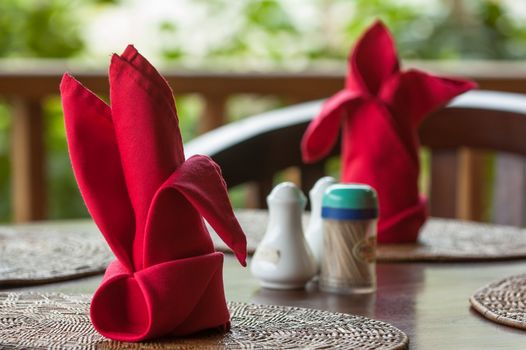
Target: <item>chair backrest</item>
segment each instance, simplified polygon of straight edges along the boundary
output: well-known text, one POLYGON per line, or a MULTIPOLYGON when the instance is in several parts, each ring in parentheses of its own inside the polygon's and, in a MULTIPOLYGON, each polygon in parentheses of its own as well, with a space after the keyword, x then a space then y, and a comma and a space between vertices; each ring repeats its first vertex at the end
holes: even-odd
MULTIPOLYGON (((485 209, 480 203, 483 197, 493 199, 495 221, 502 223, 523 224, 525 203, 524 162, 520 156, 526 156, 526 95, 488 91, 472 91, 457 98, 448 105, 426 118, 419 130, 422 145, 429 148, 431 156, 430 185, 431 215, 445 217, 456 217, 479 220, 483 218, 485 209), (492 177, 504 183, 491 191, 486 190, 492 177), (488 156, 488 151, 500 153, 492 153, 488 156), (511 192, 514 198, 508 197, 511 192)), ((301 185, 306 192, 318 178, 324 174, 325 160, 312 165, 302 164, 299 145, 303 134, 308 124, 319 111, 322 101, 314 101, 272 111, 238 121, 216 129, 189 142, 185 147, 187 156, 194 154, 208 154, 221 166, 227 185, 231 187, 254 180, 260 186, 260 205, 264 207, 264 197, 270 189, 274 175, 281 170, 293 166, 301 168, 301 185)), ((340 148, 337 144, 330 155, 338 155, 340 148)))
POLYGON ((526 177, 524 157, 526 153, 526 95, 491 91, 473 91, 463 95, 452 101, 449 105, 429 116, 423 123, 419 131, 422 144, 431 150, 431 182, 430 191, 432 215, 444 217, 455 217, 478 220, 484 219, 503 224, 524 225, 526 217, 526 177), (491 208, 491 216, 487 213, 491 208))

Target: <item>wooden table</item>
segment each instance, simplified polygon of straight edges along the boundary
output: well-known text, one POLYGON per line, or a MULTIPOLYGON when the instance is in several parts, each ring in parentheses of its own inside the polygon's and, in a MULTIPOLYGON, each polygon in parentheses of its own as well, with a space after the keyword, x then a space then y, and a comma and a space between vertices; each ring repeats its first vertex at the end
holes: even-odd
MULTIPOLYGON (((470 308, 468 300, 473 291, 487 283, 506 276, 526 272, 526 261, 478 263, 413 263, 377 264, 378 288, 376 294, 356 296, 342 296, 318 292, 315 285, 309 285, 307 289, 302 291, 280 291, 261 289, 257 281, 252 277, 248 268, 242 268, 229 254, 225 260, 225 288, 228 300, 307 307, 362 315, 389 322, 409 335, 411 349, 526 349, 526 332, 499 325, 486 320, 470 308)), ((101 275, 78 280, 32 287, 4 289, 5 290, 80 293, 93 293, 101 279, 101 275)))

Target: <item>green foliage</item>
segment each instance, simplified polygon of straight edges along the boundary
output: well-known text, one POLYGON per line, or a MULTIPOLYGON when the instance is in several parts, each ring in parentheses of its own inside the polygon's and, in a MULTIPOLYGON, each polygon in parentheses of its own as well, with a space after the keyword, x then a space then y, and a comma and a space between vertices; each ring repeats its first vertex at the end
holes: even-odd
POLYGON ((239 14, 233 21, 225 16, 224 28, 207 27, 206 23, 200 24, 201 31, 192 34, 192 39, 187 41, 182 37, 177 36, 179 25, 176 20, 165 19, 160 29, 166 33, 167 23, 171 23, 169 35, 165 35, 164 41, 178 41, 177 51, 163 49, 161 53, 165 59, 184 62, 195 59, 189 49, 196 37, 208 35, 211 31, 224 33, 221 39, 206 50, 203 61, 209 64, 216 61, 231 67, 245 66, 257 59, 260 65, 289 68, 290 61, 311 62, 329 59, 342 59, 346 57, 351 46, 360 33, 376 19, 381 19, 388 25, 396 39, 400 55, 404 58, 434 59, 455 58, 522 59, 526 56, 526 22, 517 20, 503 2, 493 0, 469 1, 427 1, 425 6, 417 6, 415 2, 395 0, 314 0, 297 3, 293 6, 286 0, 250 0, 239 3, 225 0, 192 2, 196 8, 205 8, 205 12, 218 20, 227 9, 234 6, 239 14), (304 20, 302 5, 310 9, 309 20, 304 20))
MULTIPOLYGON (((267 32, 273 34, 281 32, 298 33, 289 16, 278 1, 270 0, 263 0, 261 1, 248 1, 246 4, 245 11, 246 17, 245 26, 249 26, 255 25, 267 32)), ((245 29, 249 29, 246 27, 242 28, 245 29)))
POLYGON ((0 56, 23 57, 45 57, 49 58, 68 57, 81 52, 84 46, 80 34, 80 20, 76 14, 76 9, 79 5, 79 1, 55 0, 40 1, 34 0, 2 0, 0 4, 0 56))
MULTIPOLYGON (((289 14, 285 10, 281 2, 273 0, 260 0, 256 1, 244 1, 237 4, 237 10, 242 14, 230 23, 226 17, 220 28, 212 28, 208 30, 220 31, 225 36, 219 41, 210 45, 206 52, 206 58, 227 59, 234 57, 238 60, 249 60, 258 56, 276 63, 286 58, 286 48, 291 44, 290 39, 298 37, 299 33, 289 14)), ((226 0, 214 0, 212 1, 196 1, 197 6, 203 8, 209 16, 220 17, 222 12, 233 3, 226 0)), ((184 59, 186 50, 180 45, 174 50, 170 44, 167 49, 163 49, 162 54, 166 59, 184 59), (176 55, 172 54, 175 50, 176 55)), ((172 22, 171 26, 167 25, 168 21, 164 21, 160 27, 161 32, 176 34, 178 25, 172 22)), ((198 34, 206 36, 207 30, 206 24, 198 34)))
MULTIPOLYGON (((354 41, 366 27, 379 17, 388 25, 396 39, 400 55, 404 58, 432 59, 455 58, 522 59, 526 58, 526 22, 517 17, 504 2, 495 0, 465 1, 428 0, 424 2, 392 0, 241 0, 180 0, 175 7, 184 3, 189 16, 196 16, 194 21, 184 21, 167 15, 159 19, 155 41, 159 43, 161 57, 169 64, 176 62, 196 67, 212 67, 216 69, 280 69, 300 70, 329 60, 341 65, 354 41), (195 50, 196 42, 207 42, 200 51, 195 50)), ((22 57, 55 58, 80 57, 90 53, 83 36, 84 25, 104 9, 130 5, 140 0, 0 0, 0 57, 22 57)), ((62 114, 59 98, 55 96, 45 102, 47 127, 46 134, 50 216, 54 218, 77 217, 87 215, 73 176, 67 153, 62 114)), ((10 117, 7 105, 0 100, 0 220, 9 220, 9 141, 10 117)), ((248 96, 233 97, 227 105, 229 121, 283 105, 285 101, 275 98, 248 96)), ((177 102, 183 139, 187 141, 196 135, 198 116, 203 103, 198 96, 177 96, 177 102)), ((244 189, 240 187, 231 193, 236 205, 242 205, 244 189)), ((332 159, 328 165, 328 172, 338 177, 339 159, 332 159)))
MULTIPOLYGON (((0 5, 0 57, 17 57, 62 58, 78 55, 84 51, 84 44, 81 34, 81 23, 79 8, 87 4, 87 1, 73 0, 1 0, 0 5)), ((54 98, 46 103, 45 110, 47 125, 47 134, 45 139, 48 147, 48 157, 47 162, 49 179, 50 217, 55 218, 85 216, 86 212, 73 177, 67 154, 61 106, 58 98, 54 98)), ((0 221, 10 220, 10 182, 9 143, 10 117, 8 105, 0 102, 0 221)), ((89 4, 97 4, 109 1, 93 0, 89 4)))
POLYGON ((403 56, 409 58, 429 59, 458 58, 481 59, 523 59, 526 55, 526 43, 524 35, 526 28, 523 24, 517 25, 508 12, 500 3, 493 1, 480 1, 473 6, 465 7, 461 13, 456 14, 449 9, 428 19, 417 18, 413 24, 421 32, 428 33, 417 40, 401 46, 403 56))
POLYGON ((355 38, 363 29, 367 25, 376 18, 381 18, 389 27, 396 39, 400 55, 405 58, 430 59, 452 59, 457 58, 480 59, 524 59, 526 55, 526 24, 517 24, 507 9, 501 2, 489 0, 473 2, 461 1, 458 8, 445 6, 448 2, 443 2, 442 6, 429 13, 423 12, 421 8, 405 5, 399 5, 397 1, 367 0, 356 0, 356 12, 362 15, 350 21, 346 29, 350 39, 355 38))
POLYGON ((8 137, 10 128, 9 112, 6 105, 1 103, 0 99, 0 221, 6 220, 9 218, 10 208, 10 192, 9 179, 8 177, 10 172, 9 155, 9 141, 8 137))
POLYGON ((67 154, 67 144, 64 127, 64 123, 62 109, 59 97, 55 96, 46 101, 45 106, 46 116, 45 114, 47 128, 45 138, 48 153, 47 166, 48 184, 47 182, 49 196, 48 203, 48 215, 50 219, 81 217, 87 216, 87 212, 80 195, 72 170, 69 158, 67 154))
POLYGON ((199 111, 201 110, 203 104, 199 96, 195 95, 189 95, 185 96, 178 96, 176 99, 176 106, 180 124, 183 142, 186 142, 192 139, 197 133, 199 111))

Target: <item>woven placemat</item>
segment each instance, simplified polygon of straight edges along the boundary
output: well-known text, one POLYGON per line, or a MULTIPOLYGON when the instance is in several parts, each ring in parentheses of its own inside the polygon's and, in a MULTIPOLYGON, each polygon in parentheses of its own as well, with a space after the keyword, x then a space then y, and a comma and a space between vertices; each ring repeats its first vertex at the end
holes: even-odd
POLYGON ((470 301, 472 307, 484 316, 484 317, 497 323, 522 329, 526 329, 526 273, 505 278, 496 282, 490 284, 478 290, 471 296, 470 301))
POLYGON ((430 218, 423 227, 417 244, 388 245, 378 246, 378 260, 383 261, 479 261, 521 259, 526 258, 526 230, 517 227, 496 225, 465 221, 446 219, 430 218))
MULTIPOLYGON (((481 223, 446 219, 430 218, 423 227, 417 244, 383 245, 377 247, 377 261, 401 262, 406 261, 453 261, 500 260, 526 258, 526 229, 508 226, 493 225, 481 223)), ((266 210, 236 210, 236 215, 247 236, 249 252, 253 252, 263 237, 268 223, 268 215, 266 210)), ((214 243, 219 250, 228 252, 227 248, 217 235, 213 235, 214 243)), ((307 227, 309 218, 307 214, 303 217, 304 227, 307 227)))
POLYGON ((239 303, 229 303, 232 325, 231 329, 228 333, 208 332, 191 337, 144 343, 121 343, 108 340, 96 333, 89 320, 88 313, 90 296, 83 295, 47 294, 29 293, 0 293, 0 348, 5 349, 195 349, 284 349, 301 348, 318 349, 406 349, 408 345, 408 338, 403 332, 384 322, 369 319, 364 317, 296 307, 274 306, 239 303))
POLYGON ((102 237, 92 225, 57 225, 53 228, 49 225, 35 225, 24 225, 0 226, 0 286, 25 285, 53 282, 102 273, 113 258, 112 254, 102 237))
MULTIPOLYGON (((69 223, 46 223, 30 225, 20 225, 0 226, 0 286, 28 285, 65 280, 101 273, 113 258, 112 254, 95 225, 90 221, 73 221, 69 223)), ((479 223, 431 218, 422 230, 418 244, 400 245, 386 245, 378 247, 377 256, 378 261, 461 261, 514 259, 526 257, 526 230, 514 227, 490 225, 479 223)), ((253 252, 264 235, 268 219, 267 210, 236 210, 236 214, 247 235, 248 249, 253 252)), ((213 233, 214 243, 219 250, 229 251, 223 242, 213 233)), ((309 219, 307 215, 304 218, 305 228, 309 219)))

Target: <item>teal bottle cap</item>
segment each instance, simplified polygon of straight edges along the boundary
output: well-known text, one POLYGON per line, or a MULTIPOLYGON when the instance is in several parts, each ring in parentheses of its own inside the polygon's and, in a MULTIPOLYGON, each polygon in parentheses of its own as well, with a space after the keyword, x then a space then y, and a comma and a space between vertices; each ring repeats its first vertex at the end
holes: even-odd
POLYGON ((323 195, 322 204, 322 217, 329 218, 346 218, 350 219, 367 218, 373 218, 378 216, 378 210, 377 195, 375 190, 370 186, 363 184, 337 184, 329 186, 323 195))

